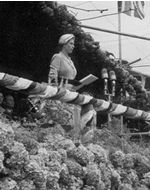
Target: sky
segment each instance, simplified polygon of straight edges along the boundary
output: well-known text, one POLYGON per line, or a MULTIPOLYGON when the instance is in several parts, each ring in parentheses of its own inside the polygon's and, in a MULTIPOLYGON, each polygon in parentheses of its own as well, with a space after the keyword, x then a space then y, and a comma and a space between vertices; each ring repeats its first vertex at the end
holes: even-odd
MULTIPOLYGON (((81 24, 100 28, 114 31, 118 31, 118 14, 111 16, 106 16, 94 19, 82 21, 83 19, 110 14, 117 13, 117 1, 57 1, 59 3, 71 6, 77 8, 87 9, 89 10, 94 9, 98 9, 102 10, 107 8, 108 10, 101 13, 98 11, 93 12, 93 11, 88 12, 74 9, 68 7, 69 12, 73 14, 78 20, 81 20, 81 24)), ((121 36, 122 58, 130 62, 131 62, 140 58, 142 60, 132 65, 135 71, 138 71, 150 76, 150 45, 150 41, 123 36, 121 36), (144 67, 144 65, 149 65, 149 66, 144 67), (143 66, 141 67, 135 67, 137 66, 143 66)), ((145 37, 150 38, 150 1, 145 1, 144 11, 145 13, 145 18, 142 20, 138 18, 129 16, 125 14, 121 13, 121 32, 145 37)), ((118 59, 119 55, 118 35, 89 29, 83 28, 84 31, 90 33, 95 40, 100 42, 100 48, 107 51, 112 52, 118 59)))

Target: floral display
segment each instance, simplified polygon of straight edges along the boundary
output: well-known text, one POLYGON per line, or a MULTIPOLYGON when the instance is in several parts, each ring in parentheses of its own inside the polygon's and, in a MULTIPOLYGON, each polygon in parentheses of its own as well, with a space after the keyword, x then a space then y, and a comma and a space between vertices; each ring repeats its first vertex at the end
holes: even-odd
POLYGON ((117 116, 124 114, 127 118, 137 119, 150 120, 150 113, 143 111, 139 105, 142 105, 141 97, 146 97, 140 82, 130 74, 129 69, 125 61, 122 66, 118 61, 109 59, 109 53, 102 50, 99 42, 94 41, 91 35, 84 32, 76 18, 68 11, 66 6, 57 4, 57 2, 45 1, 35 2, 0 2, 1 15, 0 18, 0 44, 1 63, 0 80, 0 85, 3 91, 14 92, 14 98, 18 97, 17 94, 36 96, 40 99, 47 98, 44 110, 46 114, 43 118, 37 117, 33 118, 29 112, 30 120, 26 115, 22 118, 12 115, 14 100, 7 110, 7 103, 0 111, 0 189, 3 190, 128 190, 148 190, 150 187, 150 156, 149 145, 135 151, 136 143, 134 146, 130 144, 129 137, 121 137, 118 120, 111 125, 113 129, 106 124, 100 129, 97 128, 89 130, 82 134, 79 142, 77 143, 75 138, 75 132, 78 126, 66 130, 66 125, 70 126, 71 114, 68 108, 71 104, 84 105, 91 103, 97 112, 110 112, 117 116), (80 79, 90 73, 99 77, 99 80, 86 89, 90 95, 67 91, 66 89, 59 89, 46 84, 48 70, 51 57, 56 50, 56 46, 59 36, 65 33, 73 33, 76 37, 76 47, 72 58, 76 65, 78 72, 77 78, 80 79), (116 94, 118 95, 122 87, 131 95, 136 96, 139 100, 138 108, 133 108, 129 105, 122 105, 118 103, 110 103, 102 98, 103 89, 103 82, 101 78, 101 71, 104 67, 110 70, 114 70, 117 76, 117 83, 116 94), (65 103, 58 102, 57 105, 59 111, 55 116, 55 106, 50 99, 59 100, 65 103), (60 112, 65 109, 64 114, 60 112))
MULTIPOLYGON (((22 134, 16 133, 20 126, 15 124, 11 126, 9 122, 6 119, 7 123, 2 123, 3 126, 0 130, 1 134, 9 125, 9 132, 14 135, 15 138, 6 137, 7 141, 7 149, 1 149, 0 154, 0 173, 1 177, 0 184, 0 189, 5 190, 20 190, 37 190, 35 189, 44 190, 50 189, 55 190, 79 189, 90 190, 108 190, 114 188, 118 188, 139 189, 143 186, 143 189, 149 188, 149 172, 150 174, 149 160, 145 157, 136 153, 125 153, 119 149, 111 151, 105 149, 104 145, 99 145, 98 141, 101 142, 101 139, 98 140, 96 144, 89 141, 86 145, 80 144, 77 147, 72 140, 67 138, 66 133, 58 135, 56 130, 50 137, 52 129, 50 128, 43 128, 37 132, 36 128, 32 129, 33 137, 30 141, 32 145, 29 149, 24 140, 20 141, 22 134), (60 146, 58 140, 67 141, 72 145, 70 146, 60 146), (45 137, 43 142, 40 141, 39 136, 44 135, 45 137)), ((24 127, 24 138, 29 138, 28 129, 24 127)), ((105 139, 106 143, 109 140, 105 139)), ((55 125, 52 128, 55 128, 55 125)))

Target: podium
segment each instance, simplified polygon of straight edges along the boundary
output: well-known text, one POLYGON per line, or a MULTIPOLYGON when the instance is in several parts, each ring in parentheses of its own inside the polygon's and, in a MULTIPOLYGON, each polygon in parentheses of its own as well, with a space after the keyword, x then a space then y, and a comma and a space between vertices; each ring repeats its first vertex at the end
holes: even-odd
MULTIPOLYGON (((75 105, 74 108, 73 119, 74 135, 74 139, 75 137, 74 141, 78 143, 82 137, 82 132, 85 127, 86 129, 86 126, 82 126, 81 111, 81 107, 75 105)), ((79 81, 81 84, 77 86, 74 86, 73 89, 75 91, 77 91, 82 88, 89 85, 90 84, 99 79, 95 76, 91 74, 89 74, 89 75, 85 77, 79 81)), ((90 123, 90 125, 88 122, 88 127, 92 128, 96 128, 97 120, 97 116, 96 112, 94 112, 93 117, 90 123)))

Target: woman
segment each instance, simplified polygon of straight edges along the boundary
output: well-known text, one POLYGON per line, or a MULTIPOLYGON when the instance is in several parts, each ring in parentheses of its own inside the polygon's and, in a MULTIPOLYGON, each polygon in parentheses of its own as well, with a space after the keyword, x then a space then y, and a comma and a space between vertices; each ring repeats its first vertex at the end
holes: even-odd
MULTIPOLYGON (((50 69, 48 77, 48 82, 62 87, 62 86, 70 90, 73 90, 71 84, 68 84, 68 80, 74 80, 76 76, 77 72, 75 67, 70 57, 70 55, 73 51, 74 47, 75 37, 73 34, 66 34, 61 36, 58 43, 60 48, 61 48, 60 52, 54 55, 51 60, 50 69)), ((55 121, 60 122, 61 126, 66 125, 64 126, 70 125, 75 127, 76 126, 80 126, 81 123, 80 118, 80 106, 76 106, 67 104, 57 101, 55 101, 49 102, 51 105, 46 106, 51 110, 50 112, 52 113, 51 118, 55 121), (56 110, 58 111, 53 111, 56 110)), ((77 134, 78 133, 80 132, 76 129, 75 128, 77 134)), ((88 115, 88 120, 90 119, 88 115)))
POLYGON ((71 89, 72 85, 68 84, 68 80, 72 80, 75 79, 77 72, 75 67, 70 57, 71 52, 72 53, 75 46, 74 47, 75 36, 72 34, 65 34, 61 36, 58 43, 60 48, 61 49, 59 53, 53 55, 50 66, 50 69, 48 77, 48 82, 50 83, 54 83, 60 86, 64 86, 68 89, 71 89))
MULTIPOLYGON (((54 54, 51 60, 50 67, 50 69, 48 77, 48 82, 53 85, 57 85, 60 87, 64 87, 70 90, 72 89, 72 85, 68 83, 68 80, 74 80, 76 76, 77 72, 75 67, 70 57, 70 54, 73 52, 75 40, 75 36, 72 34, 64 34, 59 38, 58 45, 60 49, 59 53, 54 54)), ((47 106, 49 114, 53 120, 54 121, 61 124, 63 126, 68 126, 66 125, 72 126, 72 116, 74 108, 74 106, 72 105, 66 104, 59 101, 47 101, 47 106)))

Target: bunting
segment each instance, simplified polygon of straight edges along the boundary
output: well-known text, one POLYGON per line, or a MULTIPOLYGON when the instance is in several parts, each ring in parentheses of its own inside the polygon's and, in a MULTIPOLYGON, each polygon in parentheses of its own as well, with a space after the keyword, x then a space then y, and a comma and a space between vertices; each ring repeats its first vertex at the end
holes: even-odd
POLYGON ((55 87, 45 83, 40 83, 19 77, 0 72, 0 86, 2 86, 6 88, 26 94, 30 97, 36 97, 47 98, 53 100, 57 100, 71 104, 78 105, 80 105, 83 110, 85 106, 85 110, 80 113, 82 113, 81 118, 83 123, 85 124, 85 120, 87 122, 89 117, 90 120, 92 116, 94 113, 94 111, 99 112, 99 111, 103 111, 112 115, 116 116, 123 115, 128 118, 137 119, 141 119, 146 121, 150 121, 150 113, 140 110, 129 107, 119 104, 111 103, 107 101, 100 99, 93 98, 93 97, 88 95, 80 94, 77 92, 70 91, 64 88, 59 88, 55 86, 55 87), (88 108, 84 105, 90 105, 88 104, 92 104, 94 109, 93 111, 90 109, 86 109, 88 108))

